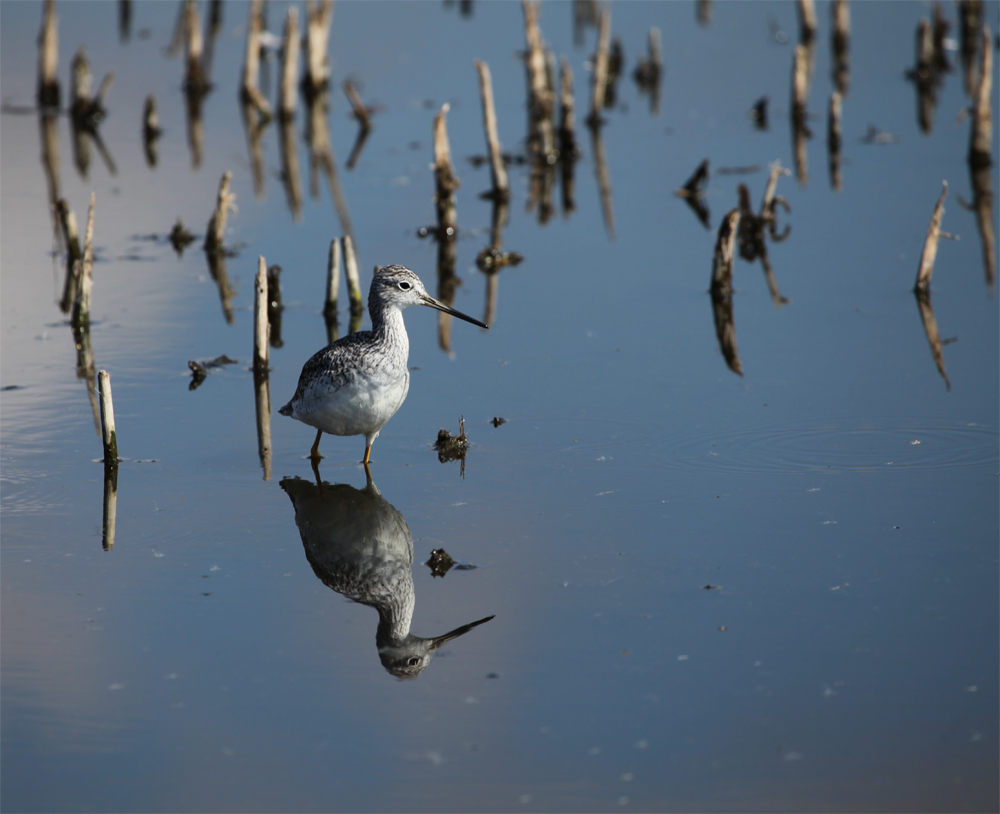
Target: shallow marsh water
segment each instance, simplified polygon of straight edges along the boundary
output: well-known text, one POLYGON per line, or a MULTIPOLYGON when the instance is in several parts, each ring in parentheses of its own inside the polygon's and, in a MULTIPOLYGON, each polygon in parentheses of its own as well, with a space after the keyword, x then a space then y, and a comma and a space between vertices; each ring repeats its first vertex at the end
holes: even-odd
MULTIPOLYGON (((413 533, 413 633, 430 638, 491 615, 496 618, 443 645, 417 679, 402 682, 383 669, 376 646, 377 612, 328 589, 308 561, 290 495, 296 478, 310 481, 311 429, 272 413, 271 480, 258 459, 251 357, 253 280, 259 254, 282 266, 282 347, 271 349, 271 405, 286 403, 303 362, 327 340, 322 312, 328 244, 344 231, 324 181, 310 198, 301 105, 296 123, 304 202, 299 222, 286 206, 276 125, 264 130, 264 191, 256 196, 237 96, 248 6, 224 3, 197 168, 186 140, 181 58, 167 58, 177 4, 133 4, 130 39, 119 39, 116 3, 59 4, 63 95, 72 52, 85 43, 96 79, 117 71, 101 133, 117 172, 93 149, 86 179, 74 165, 67 117, 58 120, 59 188, 83 226, 90 191, 97 192, 92 352, 113 383, 120 453, 115 547, 102 550, 102 449, 70 329, 58 307, 65 264, 53 237, 37 117, 33 113, 39 4, 0 3, 2 362, 2 806, 5 811, 996 810, 997 792, 998 317, 969 200, 968 124, 957 51, 938 95, 933 131, 920 133, 909 70, 922 3, 853 4, 850 91, 844 101, 843 190, 832 191, 826 169, 826 103, 830 90, 829 5, 817 3, 820 26, 810 98, 809 181, 779 180, 791 236, 768 251, 786 306, 775 308, 758 265, 736 260, 733 305, 742 377, 729 370, 718 347, 708 289, 716 230, 742 181, 760 201, 770 161, 794 165, 787 103, 796 20, 793 4, 714 3, 710 25, 698 25, 694 3, 615 3, 611 29, 623 42, 627 67, 601 135, 614 202, 614 240, 603 221, 591 139, 580 125, 575 210, 543 224, 525 209, 528 169, 511 167, 513 197, 502 245, 526 259, 499 272, 495 318, 488 332, 454 322, 451 356, 439 350, 436 313, 409 309, 411 394, 373 446, 373 482, 413 533), (226 169, 238 199, 227 233, 233 321, 227 324, 199 240, 178 259, 165 238, 177 217, 201 237, 226 169), (943 230, 931 292, 935 311, 951 390, 937 371, 911 289, 940 181, 950 183, 943 230), (662 31, 665 71, 657 117, 630 77, 651 25, 662 31), (707 156, 709 231, 673 193, 707 156), (440 427, 455 432, 463 415, 471 446, 464 462, 439 463, 432 445, 440 427), (155 169, 143 159, 140 111, 153 92, 163 130, 155 169), (191 392, 188 360, 234 357, 191 392), (467 567, 435 579, 423 562, 439 547, 467 567), (765 93, 771 98, 770 129, 757 131, 746 112, 765 93), (899 138, 891 144, 864 143, 870 124, 899 138)), ((458 176, 458 310, 481 317, 487 284, 474 259, 490 237, 489 169, 466 161, 485 152, 474 58, 491 65, 503 148, 522 154, 526 123, 522 11, 518 4, 460 5, 338 2, 333 16, 331 137, 367 292, 373 264, 405 263, 435 291, 435 245, 416 233, 434 221, 431 122, 443 101, 458 176), (343 167, 357 132, 338 84, 351 75, 380 112, 354 170, 343 167)), ((578 120, 586 116, 594 27, 575 46, 572 5, 543 4, 542 35, 574 67, 578 120)), ((364 490, 363 439, 323 437, 321 480, 364 490)), ((269 30, 279 33, 288 4, 268 3, 269 30)))

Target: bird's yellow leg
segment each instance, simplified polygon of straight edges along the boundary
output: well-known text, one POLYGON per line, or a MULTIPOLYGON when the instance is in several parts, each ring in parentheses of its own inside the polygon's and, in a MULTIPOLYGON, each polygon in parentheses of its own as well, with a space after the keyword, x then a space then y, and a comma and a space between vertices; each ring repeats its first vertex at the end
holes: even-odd
POLYGON ((322 457, 319 451, 319 445, 322 434, 322 430, 318 430, 316 438, 314 443, 311 449, 310 456, 313 460, 318 460, 322 458, 322 457))
POLYGON ((369 463, 371 445, 367 443, 364 456, 362 463, 367 467, 369 463))

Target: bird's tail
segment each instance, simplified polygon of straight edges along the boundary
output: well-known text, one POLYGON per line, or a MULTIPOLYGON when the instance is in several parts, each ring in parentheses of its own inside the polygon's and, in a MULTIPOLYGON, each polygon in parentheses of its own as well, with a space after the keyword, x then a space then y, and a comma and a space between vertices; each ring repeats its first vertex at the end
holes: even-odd
POLYGON ((293 412, 292 403, 290 402, 278 410, 281 415, 286 416, 292 416, 293 412))

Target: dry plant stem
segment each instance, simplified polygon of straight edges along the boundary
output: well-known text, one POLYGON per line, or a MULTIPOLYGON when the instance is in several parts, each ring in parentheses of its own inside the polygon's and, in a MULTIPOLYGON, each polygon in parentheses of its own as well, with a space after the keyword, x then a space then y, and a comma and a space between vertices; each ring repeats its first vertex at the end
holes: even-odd
POLYGON ((77 274, 78 282, 78 288, 73 310, 71 324, 76 329, 84 329, 89 326, 90 316, 90 304, 93 281, 92 276, 93 254, 92 246, 94 226, 94 218, 96 195, 91 193, 84 247, 77 274))
POLYGON ((328 323, 332 319, 336 324, 340 275, 341 271, 341 247, 339 239, 335 238, 330 243, 328 258, 328 264, 326 286, 326 294, 324 308, 324 314, 328 323))
MULTIPOLYGON (((461 184, 455 173, 451 160, 450 146, 447 131, 446 115, 451 107, 446 102, 434 119, 433 132, 434 168, 436 187, 436 201, 439 223, 444 211, 453 207, 452 194, 461 184)), ((439 234, 439 240, 445 236, 439 234)))
POLYGON ((311 0, 306 1, 306 47, 307 83, 312 93, 317 93, 329 84, 330 74, 330 66, 328 54, 328 45, 333 13, 333 0, 323 0, 317 5, 311 0))
POLYGON ((254 320, 254 345, 253 364, 255 375, 266 376, 268 371, 269 354, 268 293, 267 268, 264 256, 260 256, 255 281, 254 320))
POLYGON ((491 77, 488 65, 484 62, 476 60, 474 64, 478 73, 483 106, 484 126, 490 155, 493 189, 493 195, 502 199, 509 199, 509 184, 506 170, 504 166, 499 138, 493 97, 491 77))
POLYGON ((984 24, 981 43, 981 51, 978 77, 973 102, 972 124, 969 153, 970 164, 991 164, 990 153, 992 142, 991 94, 992 84, 992 38, 989 24, 984 24))
POLYGON ((807 48, 801 44, 795 47, 793 59, 792 88, 792 103, 791 120, 793 135, 793 144, 796 169, 796 176, 801 184, 805 185, 808 181, 806 138, 808 134, 806 102, 808 93, 809 77, 809 61, 807 48))
POLYGON ((935 207, 929 226, 918 270, 914 292, 928 292, 937 252, 940 230, 944 209, 944 202, 947 196, 948 188, 947 181, 943 181, 943 189, 935 207))
POLYGON ((831 6, 832 27, 833 77, 836 89, 843 97, 847 95, 849 88, 849 51, 850 29, 850 13, 848 0, 834 0, 831 6))
POLYGON ((293 5, 288 11, 286 19, 283 39, 280 93, 280 109, 283 119, 289 119, 293 117, 296 109, 300 37, 298 21, 298 9, 293 5))
POLYGON ((58 25, 54 0, 46 0, 43 13, 43 20, 38 40, 39 55, 37 101, 40 108, 58 107, 60 92, 57 75, 58 69, 58 25))
POLYGON ((257 109, 264 116, 268 118, 271 114, 270 106, 258 88, 260 48, 260 35, 263 30, 263 0, 252 0, 250 5, 247 35, 242 91, 243 98, 257 109))
POLYGON ((231 172, 227 171, 223 174, 219 187, 216 206, 208 224, 204 247, 205 251, 217 252, 221 251, 223 246, 223 239, 229 212, 233 205, 236 195, 229 192, 229 188, 231 180, 231 172))
POLYGON ((600 112, 604 106, 606 87, 607 83, 611 25, 609 9, 605 7, 601 10, 597 51, 595 59, 592 83, 591 109, 588 119, 588 124, 592 127, 598 126, 601 121, 600 112))
POLYGON ((352 324, 356 321, 360 322, 363 311, 362 295, 357 262, 353 245, 353 241, 350 235, 344 235, 342 241, 345 272, 348 291, 350 312, 352 320, 352 324))
POLYGON ((734 250, 738 224, 740 219, 740 208, 734 208, 724 217, 719 229, 713 257, 713 267, 711 289, 713 296, 729 296, 732 291, 732 272, 734 257, 734 250))
POLYGON ((117 489, 118 467, 105 464, 105 471, 102 528, 102 547, 104 551, 111 551, 114 547, 116 528, 117 489))
POLYGON ((68 313, 72 307, 75 300, 79 283, 78 275, 82 255, 75 217, 64 199, 59 199, 56 205, 59 220, 67 253, 65 286, 60 306, 62 313, 68 313))
POLYGON ((116 466, 119 460, 112 394, 109 374, 104 370, 100 370, 98 374, 98 385, 100 401, 100 414, 105 464, 116 466))

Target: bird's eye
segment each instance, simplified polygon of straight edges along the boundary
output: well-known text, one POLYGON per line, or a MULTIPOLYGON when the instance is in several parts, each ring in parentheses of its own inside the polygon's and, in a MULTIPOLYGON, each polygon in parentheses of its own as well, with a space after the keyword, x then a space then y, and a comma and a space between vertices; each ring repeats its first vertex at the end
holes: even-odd
POLYGON ((410 282, 404 281, 400 281, 398 284, 399 289, 405 291, 410 290, 412 286, 410 282))
MULTIPOLYGON (((407 665, 412 667, 418 665, 420 661, 420 659, 416 657, 410 657, 407 661, 407 665)), ((404 285, 408 285, 406 286, 409 287, 408 283, 404 285)), ((400 284, 401 286, 404 284, 400 284)))

